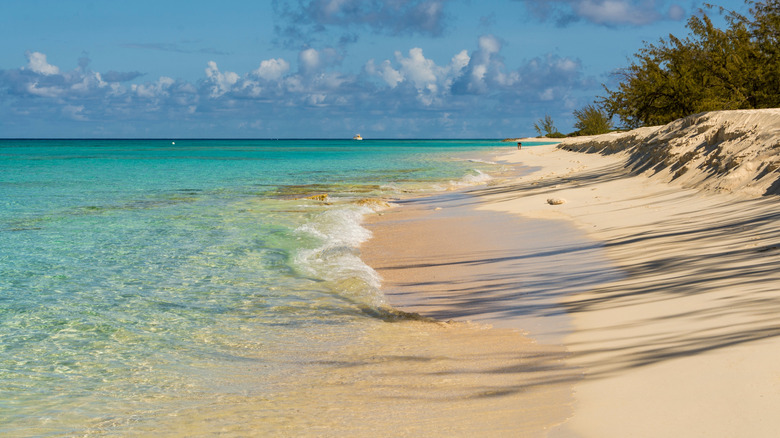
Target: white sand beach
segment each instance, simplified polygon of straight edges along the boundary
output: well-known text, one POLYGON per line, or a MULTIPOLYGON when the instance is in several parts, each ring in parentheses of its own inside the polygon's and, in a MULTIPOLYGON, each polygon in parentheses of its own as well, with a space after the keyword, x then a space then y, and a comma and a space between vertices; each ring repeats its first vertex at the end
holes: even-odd
POLYGON ((419 229, 421 244, 412 252, 402 250, 410 235, 393 234, 415 220, 432 230, 453 226, 467 206, 426 207, 412 220, 391 212, 369 221, 376 238, 366 245, 366 258, 384 278, 389 301, 400 308, 443 319, 473 320, 526 331, 541 343, 559 343, 572 354, 565 362, 581 370, 582 378, 573 380, 574 406, 571 418, 544 433, 554 437, 658 437, 662 436, 775 437, 780 429, 780 319, 780 172, 780 109, 704 113, 666 125, 628 132, 565 140, 562 144, 515 149, 499 158, 529 170, 512 181, 472 191, 474 214, 469 218, 508 235, 520 231, 529 248, 498 246, 488 253, 465 252, 457 245, 476 245, 452 232, 444 237, 419 229), (503 212, 518 218, 515 225, 491 225, 488 212, 503 212), (482 270, 452 285, 432 278, 456 278, 468 265, 482 270), (554 300, 565 313, 553 311, 547 300, 554 300), (432 271, 448 265, 449 271, 432 271))

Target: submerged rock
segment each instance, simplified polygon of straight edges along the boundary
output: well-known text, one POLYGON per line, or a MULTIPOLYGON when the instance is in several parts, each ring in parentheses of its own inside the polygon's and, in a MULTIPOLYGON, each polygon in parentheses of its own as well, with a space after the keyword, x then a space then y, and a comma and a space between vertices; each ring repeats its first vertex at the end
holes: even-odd
POLYGON ((355 201, 355 203, 362 206, 366 206, 374 208, 380 207, 381 208, 386 208, 391 207, 389 203, 383 200, 374 198, 362 198, 355 201))
POLYGON ((300 199, 306 199, 320 201, 327 201, 329 197, 327 193, 323 194, 320 194, 309 196, 300 199))

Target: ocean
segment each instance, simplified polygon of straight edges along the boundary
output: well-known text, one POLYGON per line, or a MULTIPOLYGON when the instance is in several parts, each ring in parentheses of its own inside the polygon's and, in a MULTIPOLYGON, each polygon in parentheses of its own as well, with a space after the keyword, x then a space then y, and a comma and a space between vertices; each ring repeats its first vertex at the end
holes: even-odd
MULTIPOLYGON (((345 402, 358 387, 380 383, 390 370, 375 357, 389 345, 422 351, 445 338, 453 344, 453 329, 388 308, 376 273, 361 261, 359 247, 371 234, 360 224, 365 215, 379 213, 395 200, 483 184, 510 170, 488 156, 507 143, 479 140, 176 140, 0 140, 0 436, 248 435, 297 435, 303 431, 333 430, 329 418, 356 434, 363 419, 343 420, 343 406, 365 406, 392 393, 386 386, 345 402), (354 363, 381 365, 370 372, 354 363)), ((368 414, 394 421, 391 413, 368 408, 368 414)))

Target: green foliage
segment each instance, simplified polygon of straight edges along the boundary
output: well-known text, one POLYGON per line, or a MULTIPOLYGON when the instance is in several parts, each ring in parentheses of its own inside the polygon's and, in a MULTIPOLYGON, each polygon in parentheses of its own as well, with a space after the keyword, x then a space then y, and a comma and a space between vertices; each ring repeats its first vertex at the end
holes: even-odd
POLYGON ((746 17, 723 8, 717 8, 725 17, 728 26, 725 30, 716 28, 705 12, 690 18, 687 25, 691 35, 682 40, 672 35, 656 44, 648 44, 634 56, 634 63, 619 72, 620 82, 615 90, 605 89, 607 95, 601 98, 600 102, 610 115, 617 115, 628 128, 646 125, 665 124, 678 118, 704 111, 734 109, 779 107, 780 103, 780 0, 747 1, 752 17, 746 17))
POLYGON ((545 115, 544 119, 539 119, 534 125, 535 129, 540 136, 544 136, 550 138, 560 138, 557 136, 563 137, 563 135, 558 132, 550 115, 545 115))
POLYGON ((612 126, 611 117, 603 110, 592 104, 590 104, 579 110, 575 110, 573 114, 577 120, 574 125, 577 130, 577 135, 594 135, 606 133, 612 130, 612 126))

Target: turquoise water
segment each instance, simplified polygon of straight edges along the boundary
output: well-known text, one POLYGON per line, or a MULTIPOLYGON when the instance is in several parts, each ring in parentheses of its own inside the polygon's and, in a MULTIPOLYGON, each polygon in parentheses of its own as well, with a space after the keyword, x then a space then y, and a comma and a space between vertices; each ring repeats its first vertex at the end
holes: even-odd
MULTIPOLYGON (((358 246, 370 236, 360 224, 364 216, 385 207, 383 201, 481 183, 503 170, 501 165, 480 159, 502 143, 490 141, 179 140, 175 142, 159 140, 0 140, 0 436, 123 435, 156 429, 158 423, 187 411, 203 412, 234 399, 250 397, 278 407, 305 367, 323 354, 358 341, 364 330, 390 323, 395 317, 386 307, 375 272, 360 261, 358 246)), ((220 423, 242 422, 226 413, 220 423)))

